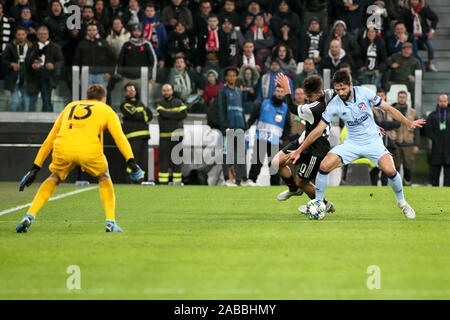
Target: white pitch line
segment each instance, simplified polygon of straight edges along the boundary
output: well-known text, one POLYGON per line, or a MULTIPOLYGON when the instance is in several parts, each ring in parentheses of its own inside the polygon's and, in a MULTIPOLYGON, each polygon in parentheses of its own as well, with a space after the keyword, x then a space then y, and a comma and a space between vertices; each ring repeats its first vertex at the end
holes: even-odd
MULTIPOLYGON (((93 187, 89 187, 84 189, 77 190, 63 194, 51 198, 47 201, 52 201, 56 200, 69 196, 83 192, 98 188, 97 186, 93 187)), ((31 202, 24 205, 19 206, 4 210, 5 211, 0 211, 0 216, 19 210, 26 208, 31 206, 32 203, 31 202)))

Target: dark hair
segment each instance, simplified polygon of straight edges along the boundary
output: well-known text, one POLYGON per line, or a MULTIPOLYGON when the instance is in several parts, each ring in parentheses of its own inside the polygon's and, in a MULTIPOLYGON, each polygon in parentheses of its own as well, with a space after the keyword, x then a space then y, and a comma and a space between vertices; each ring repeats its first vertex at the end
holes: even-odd
POLYGON ((150 7, 156 10, 156 7, 154 3, 147 3, 145 6, 144 10, 145 10, 149 7, 150 7))
POLYGON ((382 93, 386 94, 386 93, 383 89, 379 88, 381 89, 377 89, 376 93, 382 93))
POLYGON ((94 100, 101 101, 105 96, 106 98, 106 90, 103 85, 99 84, 93 84, 89 86, 87 90, 87 99, 90 100, 94 100))
POLYGON ((351 68, 350 64, 346 62, 343 62, 339 64, 339 69, 344 68, 350 68, 351 71, 351 68))
POLYGON ((321 77, 317 75, 313 75, 306 78, 303 82, 302 86, 305 92, 305 94, 318 93, 319 93, 322 88, 323 84, 323 81, 321 77))
POLYGON ((397 96, 401 94, 403 94, 407 96, 407 92, 403 90, 402 90, 398 92, 397 96))
POLYGON ((250 43, 254 45, 254 42, 252 40, 248 39, 249 40, 245 40, 242 45, 243 48, 245 45, 245 44, 250 43))
POLYGON ((128 87, 132 86, 136 89, 135 90, 137 89, 134 83, 130 82, 126 83, 124 87, 124 90, 125 92, 128 87))
POLYGON ((16 27, 15 33, 17 33, 17 31, 21 30, 27 32, 26 28, 22 26, 17 26, 19 27, 16 27))
POLYGON ((401 21, 397 21, 394 26, 394 29, 397 25, 401 24, 405 25, 405 22, 400 20, 401 21))
POLYGON ((92 9, 90 10, 94 11, 94 7, 92 6, 90 6, 86 5, 83 9, 84 12, 86 9, 92 9))
POLYGON ((208 19, 213 18, 219 19, 218 18, 218 16, 216 14, 212 13, 208 16, 208 19))
POLYGON ((238 69, 233 67, 228 67, 226 68, 225 68, 224 72, 224 76, 227 76, 230 71, 234 71, 236 74, 237 77, 239 74, 238 69))
POLYGON ((340 71, 336 71, 333 77, 333 81, 335 84, 338 83, 342 83, 346 85, 350 85, 352 80, 351 81, 351 76, 347 71, 343 70, 338 70, 340 71))

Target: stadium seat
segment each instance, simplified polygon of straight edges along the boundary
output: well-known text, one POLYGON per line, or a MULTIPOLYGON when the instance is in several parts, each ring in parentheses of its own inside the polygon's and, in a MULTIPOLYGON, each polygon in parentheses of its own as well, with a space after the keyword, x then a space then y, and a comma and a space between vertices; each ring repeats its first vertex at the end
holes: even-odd
POLYGON ((388 104, 392 105, 392 104, 397 102, 397 98, 399 90, 400 91, 406 91, 407 93, 408 98, 407 101, 408 106, 412 106, 411 101, 411 95, 407 88, 407 86, 403 84, 392 84, 389 91, 387 92, 386 99, 388 104))
POLYGON ((362 84, 361 87, 364 87, 370 90, 374 93, 376 94, 377 90, 376 85, 372 84, 362 84))

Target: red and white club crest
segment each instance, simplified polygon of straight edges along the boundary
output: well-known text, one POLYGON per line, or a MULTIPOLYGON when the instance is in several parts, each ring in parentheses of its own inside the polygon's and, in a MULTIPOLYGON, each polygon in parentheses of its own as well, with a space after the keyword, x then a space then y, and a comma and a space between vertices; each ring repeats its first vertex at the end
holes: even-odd
POLYGON ((358 106, 361 111, 365 110, 366 106, 364 102, 362 102, 358 104, 358 106))

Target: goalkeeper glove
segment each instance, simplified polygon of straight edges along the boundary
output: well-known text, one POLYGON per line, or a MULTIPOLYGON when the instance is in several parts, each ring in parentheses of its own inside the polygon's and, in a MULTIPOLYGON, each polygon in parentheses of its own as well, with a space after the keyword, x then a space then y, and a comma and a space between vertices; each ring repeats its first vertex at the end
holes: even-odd
POLYGON ((33 183, 36 177, 36 176, 40 169, 40 167, 34 164, 32 168, 30 170, 22 179, 19 186, 19 191, 23 191, 26 185, 27 188, 28 187, 33 183))
POLYGON ((127 173, 129 173, 130 178, 133 182, 138 183, 140 183, 143 179, 144 175, 144 171, 138 166, 134 158, 132 158, 127 161, 127 173))

